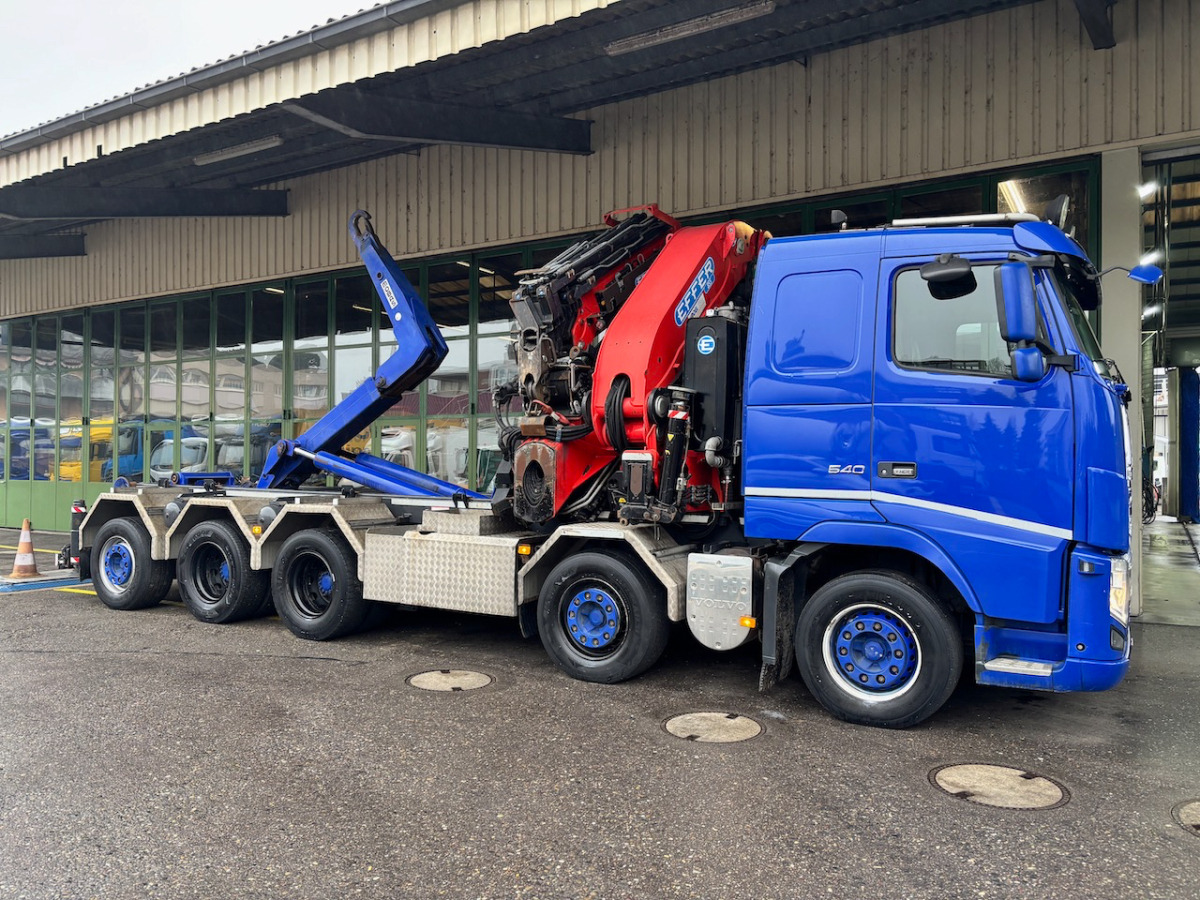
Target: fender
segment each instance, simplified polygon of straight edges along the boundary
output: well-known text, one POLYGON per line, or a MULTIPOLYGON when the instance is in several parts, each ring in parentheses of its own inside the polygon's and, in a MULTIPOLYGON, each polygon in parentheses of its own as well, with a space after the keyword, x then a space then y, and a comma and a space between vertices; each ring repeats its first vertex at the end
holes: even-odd
POLYGON ((940 545, 925 535, 907 528, 888 523, 825 521, 814 525, 801 535, 800 541, 830 544, 873 546, 904 549, 921 557, 939 569, 958 590, 971 610, 977 614, 981 614, 981 604, 971 585, 962 572, 940 545))

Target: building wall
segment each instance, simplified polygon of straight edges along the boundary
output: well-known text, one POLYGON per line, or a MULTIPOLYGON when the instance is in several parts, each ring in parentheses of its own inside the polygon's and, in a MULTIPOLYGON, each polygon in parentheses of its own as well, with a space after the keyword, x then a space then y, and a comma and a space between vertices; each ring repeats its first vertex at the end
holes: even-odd
POLYGON ((545 237, 594 226, 605 210, 649 202, 683 215, 900 182, 1200 135, 1200 77, 1189 48, 1200 45, 1200 10, 1187 0, 1127 0, 1112 7, 1118 44, 1113 50, 1093 51, 1072 0, 1041 2, 870 43, 592 110, 595 153, 585 157, 518 151, 443 146, 290 181, 292 215, 284 219, 201 219, 112 221, 88 227, 88 257, 0 262, 0 318, 356 265, 357 259, 344 229, 349 213, 358 206, 369 209, 386 244, 398 257, 545 237))

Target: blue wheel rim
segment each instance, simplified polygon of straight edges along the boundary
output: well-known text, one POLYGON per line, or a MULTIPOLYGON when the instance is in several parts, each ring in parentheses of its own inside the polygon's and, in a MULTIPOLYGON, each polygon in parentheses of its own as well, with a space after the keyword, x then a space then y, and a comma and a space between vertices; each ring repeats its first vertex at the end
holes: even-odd
POLYGON ((609 591, 595 585, 577 591, 566 604, 563 612, 564 626, 573 646, 592 655, 604 655, 613 651, 623 636, 624 617, 621 606, 609 591))
POLYGON ((105 542, 101 550, 102 570, 100 574, 105 586, 113 593, 120 594, 128 589, 133 578, 136 566, 132 550, 122 538, 114 537, 105 542))
POLYGON ((906 693, 915 683, 921 668, 920 644, 911 625, 893 610, 873 604, 858 604, 840 612, 826 630, 823 643, 823 653, 826 665, 840 688, 862 699, 872 702, 896 699, 906 693))

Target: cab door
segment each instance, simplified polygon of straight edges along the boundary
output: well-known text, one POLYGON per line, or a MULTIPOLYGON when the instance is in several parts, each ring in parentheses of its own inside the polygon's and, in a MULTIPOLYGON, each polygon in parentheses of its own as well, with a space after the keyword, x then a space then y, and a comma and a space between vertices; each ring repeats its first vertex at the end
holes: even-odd
POLYGON ((1074 447, 1070 375, 1063 367, 1049 366, 1039 382, 1024 382, 1014 379, 1007 343, 1000 336, 995 270, 1001 259, 974 262, 971 281, 951 290, 923 279, 920 268, 933 257, 883 260, 880 276, 881 301, 877 323, 871 490, 874 505, 888 521, 922 532, 946 549, 973 587, 986 615, 990 617, 1048 623, 1059 617, 1063 552, 1072 535, 1074 447))

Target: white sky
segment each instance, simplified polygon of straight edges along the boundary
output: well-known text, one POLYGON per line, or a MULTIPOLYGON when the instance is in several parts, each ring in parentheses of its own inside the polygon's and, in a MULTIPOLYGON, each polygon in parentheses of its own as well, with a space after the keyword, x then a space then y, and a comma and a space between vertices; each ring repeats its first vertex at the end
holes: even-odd
POLYGON ((22 131, 197 68, 375 5, 377 0, 0 0, 0 137, 22 131))

